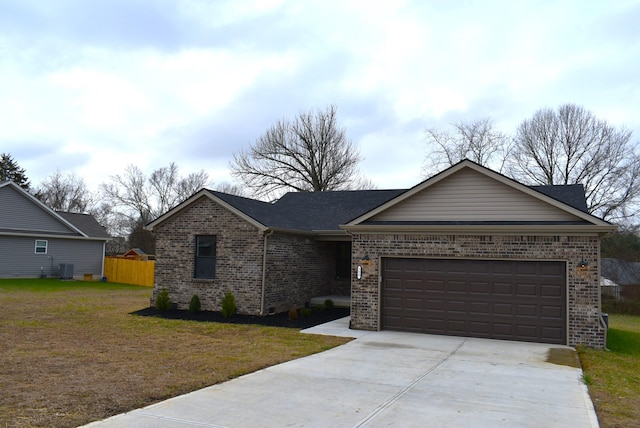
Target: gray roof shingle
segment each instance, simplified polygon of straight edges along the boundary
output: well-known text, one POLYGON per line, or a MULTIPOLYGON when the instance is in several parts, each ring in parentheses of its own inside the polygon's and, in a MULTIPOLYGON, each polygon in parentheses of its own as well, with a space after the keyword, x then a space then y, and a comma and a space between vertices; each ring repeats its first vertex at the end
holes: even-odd
POLYGON ((80 230, 88 236, 94 238, 110 238, 110 236, 107 232, 97 221, 92 215, 57 211, 56 213, 80 230))

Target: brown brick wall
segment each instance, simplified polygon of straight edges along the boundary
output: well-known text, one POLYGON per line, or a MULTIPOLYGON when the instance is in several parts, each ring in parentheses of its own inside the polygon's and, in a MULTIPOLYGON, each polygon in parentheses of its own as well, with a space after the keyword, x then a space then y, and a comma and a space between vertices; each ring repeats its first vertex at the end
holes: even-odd
POLYGON ((156 257, 155 280, 152 301, 153 305, 157 294, 163 287, 169 291, 171 301, 177 304, 180 309, 188 309, 189 301, 195 293, 199 296, 203 310, 220 310, 221 299, 228 290, 234 293, 239 313, 259 314, 261 303, 263 237, 258 229, 239 217, 204 196, 154 229, 156 236, 156 257), (195 247, 195 237, 202 234, 217 235, 216 274, 213 280, 193 279, 195 247))
MULTIPOLYGON (((153 306, 158 292, 165 287, 169 292, 172 303, 176 303, 179 309, 187 309, 193 294, 199 295, 203 310, 220 310, 221 299, 228 290, 234 293, 239 313, 259 315, 261 310, 264 236, 257 228, 204 196, 154 229, 156 236, 156 262, 154 288, 151 302, 153 306), (216 273, 214 280, 194 279, 195 236, 203 234, 217 235, 216 273)), ((336 250, 334 242, 316 241, 309 237, 298 235, 272 234, 267 237, 267 267, 264 309, 264 315, 271 309, 277 313, 304 306, 312 297, 348 292, 349 280, 338 281, 335 277, 336 250)))
POLYGON ((331 294, 333 279, 335 275, 335 245, 329 242, 317 242, 308 237, 297 235, 273 234, 268 237, 267 266, 265 297, 265 305, 268 311, 282 312, 302 307, 313 297, 331 294))
POLYGON ((599 250, 599 238, 595 236, 518 236, 497 235, 491 236, 467 235, 443 235, 389 234, 354 234, 353 239, 353 266, 351 316, 353 328, 368 330, 379 330, 379 318, 380 308, 378 275, 380 258, 385 256, 414 257, 459 258, 533 260, 556 260, 567 261, 568 339, 571 346, 584 344, 598 348, 604 348, 604 332, 599 321, 599 308, 600 302, 598 278, 599 250), (363 266, 363 275, 361 281, 354 278, 358 264, 363 266), (586 271, 578 269, 577 264, 584 259, 590 265, 586 271), (363 265, 360 259, 367 254, 372 261, 367 265, 363 265))

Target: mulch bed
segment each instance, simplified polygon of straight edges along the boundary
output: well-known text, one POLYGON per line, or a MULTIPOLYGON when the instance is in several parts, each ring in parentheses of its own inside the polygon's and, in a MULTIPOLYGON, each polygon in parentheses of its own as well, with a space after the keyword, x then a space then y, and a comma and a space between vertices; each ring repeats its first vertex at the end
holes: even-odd
POLYGON ((169 319, 187 320, 196 321, 241 324, 253 324, 267 326, 282 327, 300 329, 304 329, 345 317, 350 315, 350 308, 326 308, 319 310, 314 310, 310 315, 303 315, 299 314, 297 319, 291 320, 287 312, 271 315, 261 316, 236 314, 228 318, 223 317, 221 312, 213 311, 207 311, 191 312, 187 310, 179 310, 175 309, 166 311, 159 311, 155 306, 132 312, 133 315, 159 317, 169 319))

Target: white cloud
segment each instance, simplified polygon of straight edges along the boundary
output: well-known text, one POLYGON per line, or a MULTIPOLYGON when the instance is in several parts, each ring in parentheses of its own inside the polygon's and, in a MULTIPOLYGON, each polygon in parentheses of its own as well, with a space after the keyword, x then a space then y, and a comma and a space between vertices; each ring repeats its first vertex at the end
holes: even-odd
POLYGON ((20 14, 0 16, 0 112, 4 125, 0 129, 0 150, 11 152, 36 183, 59 168, 71 168, 95 186, 133 162, 148 172, 175 160, 184 172, 205 168, 218 181, 228 179, 227 161, 239 146, 253 141, 273 120, 306 109, 338 103, 340 119, 361 146, 366 159, 363 167, 381 187, 394 187, 420 176, 424 140, 422 128, 490 115, 509 131, 539 108, 570 102, 581 104, 615 124, 624 124, 640 133, 636 69, 640 60, 640 30, 631 17, 640 17, 639 1, 604 3, 563 2, 311 1, 200 2, 196 0, 131 6, 125 1, 113 3, 111 12, 87 2, 80 9, 65 3, 41 11, 36 3, 19 3, 20 14), (138 28, 130 28, 131 16, 140 22, 138 28))

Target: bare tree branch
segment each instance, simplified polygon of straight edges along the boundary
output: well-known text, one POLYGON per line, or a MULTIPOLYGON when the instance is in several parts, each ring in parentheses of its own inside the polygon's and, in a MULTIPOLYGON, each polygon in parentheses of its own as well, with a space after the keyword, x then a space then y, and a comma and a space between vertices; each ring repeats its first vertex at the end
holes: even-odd
POLYGON ((522 122, 518 128, 515 137, 515 148, 509 166, 509 174, 520 181, 541 185, 582 183, 585 188, 589 212, 611 221, 626 221, 638 212, 638 199, 640 195, 640 156, 630 142, 631 132, 623 128, 616 128, 597 118, 583 107, 571 104, 565 104, 554 110, 548 108, 539 110, 529 119, 522 122))
POLYGON ((448 131, 443 131, 431 128, 426 129, 426 135, 428 147, 428 152, 424 168, 425 175, 431 175, 464 159, 468 159, 488 167, 501 171, 510 152, 511 148, 510 139, 496 128, 490 117, 469 122, 457 122, 451 124, 452 130, 448 131))
POLYGON ((345 130, 339 127, 337 120, 337 107, 330 106, 324 110, 302 112, 292 121, 281 119, 273 125, 248 149, 235 154, 230 166, 234 177, 240 181, 257 197, 273 196, 287 190, 302 191, 324 191, 350 189, 368 182, 362 180, 358 173, 358 165, 361 160, 360 154, 352 142, 347 138, 345 130))
POLYGON ((35 196, 52 209, 59 211, 82 213, 87 213, 93 208, 96 202, 96 196, 88 190, 83 179, 77 176, 73 173, 63 174, 60 170, 56 170, 56 172, 44 180, 40 185, 36 191, 35 196))
POLYGON ((178 167, 172 162, 168 167, 164 167, 154 170, 148 178, 138 167, 131 165, 126 167, 124 174, 111 176, 111 182, 101 184, 103 198, 112 208, 110 215, 121 218, 115 222, 126 229, 129 234, 131 229, 142 222, 144 224, 159 216, 184 200, 202 188, 208 185, 209 179, 208 174, 202 170, 184 177, 180 177, 178 167))

